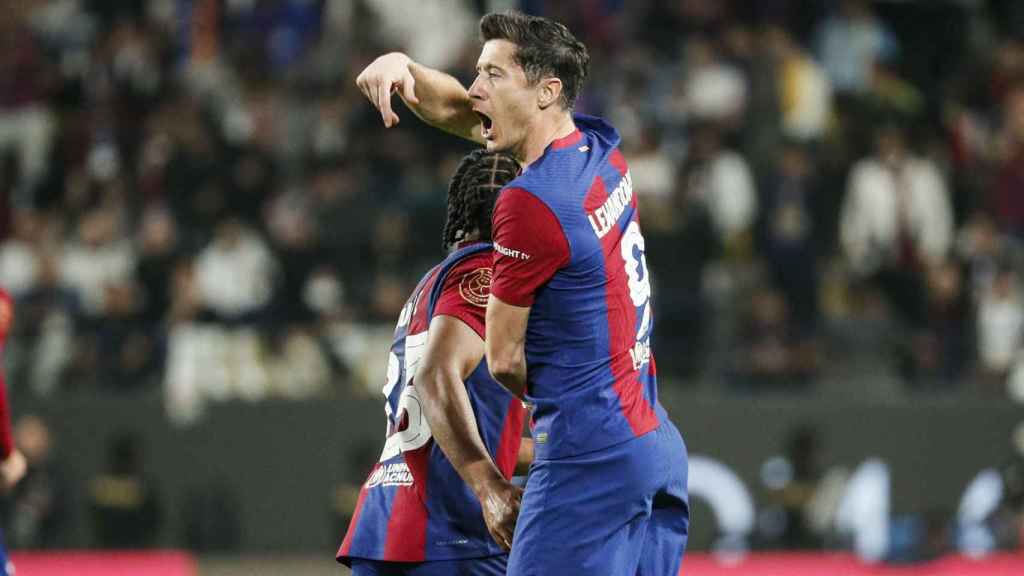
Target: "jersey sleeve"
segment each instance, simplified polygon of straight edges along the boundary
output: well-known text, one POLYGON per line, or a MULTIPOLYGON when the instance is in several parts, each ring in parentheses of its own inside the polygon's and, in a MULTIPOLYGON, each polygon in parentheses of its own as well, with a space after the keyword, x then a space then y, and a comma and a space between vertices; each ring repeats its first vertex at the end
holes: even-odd
POLYGON ((492 269, 491 254, 486 253, 466 259, 454 267, 448 274, 434 310, 434 316, 441 315, 451 316, 460 320, 476 332, 481 339, 485 338, 485 318, 487 303, 491 287, 492 269))
POLYGON ((568 241, 559 221, 547 205, 524 189, 511 188, 503 191, 499 197, 493 213, 494 265, 492 293, 502 301, 517 306, 533 306, 535 292, 550 280, 558 270, 569 262, 570 252, 568 241))

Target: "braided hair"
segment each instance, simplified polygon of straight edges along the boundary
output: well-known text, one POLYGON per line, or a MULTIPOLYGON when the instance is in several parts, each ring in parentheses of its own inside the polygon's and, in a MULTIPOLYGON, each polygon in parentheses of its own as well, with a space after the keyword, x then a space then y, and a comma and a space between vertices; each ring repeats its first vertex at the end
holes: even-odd
POLYGON ((443 246, 446 251, 475 231, 479 232, 480 240, 491 241, 491 221, 494 204, 501 189, 520 174, 521 169, 517 161, 506 153, 494 152, 478 149, 463 157, 449 185, 446 223, 443 232, 443 246))

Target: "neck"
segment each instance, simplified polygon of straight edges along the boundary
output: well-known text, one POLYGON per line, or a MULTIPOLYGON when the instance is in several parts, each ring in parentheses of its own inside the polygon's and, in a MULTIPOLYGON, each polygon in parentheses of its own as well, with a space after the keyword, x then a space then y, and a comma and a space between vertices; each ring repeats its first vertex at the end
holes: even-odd
POLYGON ((480 236, 480 232, 475 232, 456 242, 450 246, 448 252, 452 253, 461 248, 476 243, 485 241, 480 236))
POLYGON ((525 142, 516 157, 524 169, 541 157, 549 145, 556 140, 567 136, 573 132, 576 128, 571 115, 568 111, 559 111, 553 114, 539 114, 530 124, 525 142))

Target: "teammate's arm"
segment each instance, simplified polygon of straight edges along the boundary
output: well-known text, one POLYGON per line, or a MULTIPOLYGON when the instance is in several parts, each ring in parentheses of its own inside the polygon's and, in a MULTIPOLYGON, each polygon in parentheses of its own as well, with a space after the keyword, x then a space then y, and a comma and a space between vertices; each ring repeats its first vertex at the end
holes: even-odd
POLYGON ((426 123, 466 139, 480 143, 484 142, 480 130, 479 118, 473 113, 467 89, 455 78, 443 72, 416 63, 403 53, 393 52, 379 57, 362 71, 355 81, 362 92, 380 112, 385 126, 390 127, 399 124, 399 118, 391 107, 391 94, 397 92, 410 110, 426 123))
POLYGON ((529 468, 534 459, 534 446, 532 438, 523 437, 519 447, 515 469, 515 475, 525 475, 529 472, 529 468))
POLYGON ((27 465, 25 457, 14 445, 11 431, 10 416, 8 406, 6 385, 1 369, 0 372, 0 458, 0 488, 4 492, 11 490, 25 475, 27 471, 27 465))
POLYGON ((527 376, 525 352, 524 346, 527 323, 531 308, 512 305, 504 302, 492 293, 488 302, 486 318, 486 351, 489 368, 493 377, 514 395, 521 398, 525 395, 527 376))
MULTIPOLYGON (((0 366, 0 459, 0 488, 6 492, 13 488, 24 476, 27 470, 26 460, 22 454, 14 445, 11 429, 7 390, 3 369, 0 366)), ((13 306, 9 295, 4 291, 0 290, 0 354, 1 354, 13 320, 13 306)))
POLYGON ((479 433, 476 421, 464 382, 480 362, 484 354, 484 344, 478 333, 457 318, 438 314, 431 320, 427 346, 414 380, 414 384, 419 391, 424 413, 435 440, 455 469, 481 501, 484 518, 489 530, 499 545, 510 549, 522 491, 507 481, 491 458, 479 433))

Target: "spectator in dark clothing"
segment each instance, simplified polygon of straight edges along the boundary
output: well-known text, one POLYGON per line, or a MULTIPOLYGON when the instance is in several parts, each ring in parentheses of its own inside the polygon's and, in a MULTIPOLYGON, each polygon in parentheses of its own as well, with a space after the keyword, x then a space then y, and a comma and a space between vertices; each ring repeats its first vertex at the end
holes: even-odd
POLYGON ((112 438, 107 444, 107 463, 105 472, 93 479, 90 485, 90 501, 97 547, 120 549, 145 548, 156 545, 162 521, 162 512, 159 505, 158 491, 151 478, 147 477, 144 471, 142 446, 140 438, 130 433, 123 433, 112 438))
POLYGON ((753 295, 741 325, 735 360, 732 367, 733 383, 740 388, 756 391, 772 389, 802 389, 811 383, 817 371, 818 358, 815 343, 796 328, 785 300, 778 291, 762 288, 753 295))
POLYGON ((1013 89, 1006 99, 1002 157, 997 168, 994 188, 992 192, 992 204, 1001 226, 1004 231, 1020 238, 1024 238, 1024 83, 1013 89))
POLYGON ((170 307, 171 299, 169 279, 179 257, 178 244, 178 228, 172 214, 161 207, 150 207, 143 214, 138 233, 139 255, 136 264, 135 276, 142 292, 141 320, 148 328, 157 328, 165 320, 170 307))
POLYGON ((262 226, 264 213, 274 185, 275 175, 274 166, 266 153, 254 149, 247 148, 234 151, 228 165, 229 176, 227 180, 226 209, 232 214, 238 216, 248 224, 257 228, 262 226))
POLYGON ((762 210, 757 234, 760 254, 766 260, 774 281, 785 298, 799 328, 812 331, 818 316, 818 259, 825 248, 825 237, 821 190, 807 150, 800 144, 792 142, 786 145, 780 153, 775 167, 760 188, 763 192, 762 210))
POLYGON ((914 338, 911 371, 907 379, 914 387, 931 386, 946 386, 957 381, 965 369, 969 359, 972 340, 970 305, 968 294, 964 288, 963 273, 958 263, 949 261, 930 271, 927 281, 927 318, 923 331, 914 338))
POLYGON ((191 247, 201 246, 211 236, 216 225, 223 217, 226 202, 220 163, 220 150, 213 131, 204 119, 199 102, 184 98, 169 107, 166 121, 170 136, 167 167, 164 171, 166 183, 162 186, 166 199, 178 222, 186 223, 191 227, 183 232, 183 240, 191 247))
POLYGON ((315 314, 308 305, 304 296, 308 282, 321 263, 325 260, 321 252, 316 234, 317 230, 311 223, 305 206, 290 202, 288 198, 280 198, 274 204, 270 212, 269 231, 273 248, 280 266, 280 276, 273 299, 272 308, 272 320, 277 325, 310 324, 315 318, 315 314))
POLYGON ((311 210, 319 239, 327 257, 335 264, 345 286, 353 288, 349 293, 354 297, 363 292, 359 288, 371 272, 366 265, 370 258, 372 233, 376 223, 375 216, 379 210, 372 196, 359 189, 360 174, 358 168, 339 159, 324 159, 314 166, 308 180, 310 192, 311 210))
POLYGON ((795 427, 787 433, 784 453, 766 462, 762 468, 762 478, 768 490, 768 508, 773 516, 778 513, 777 523, 770 523, 773 529, 762 535, 766 546, 788 550, 809 550, 820 549, 824 543, 822 537, 814 528, 809 520, 809 510, 818 490, 823 474, 821 459, 820 431, 813 425, 806 424, 795 427))
POLYGON ((52 112, 44 105, 52 84, 52 64, 45 58, 42 47, 28 24, 31 15, 29 3, 17 2, 5 5, 5 15, 0 21, 0 155, 9 150, 17 151, 19 182, 15 189, 15 197, 21 205, 31 204, 35 190, 46 171, 47 154, 55 126, 52 112))
POLYGON ((4 526, 4 535, 7 544, 13 548, 32 549, 53 549, 66 546, 64 535, 68 525, 70 508, 68 481, 62 470, 51 456, 52 450, 51 434, 44 420, 35 415, 27 415, 20 418, 14 426, 15 443, 25 456, 28 464, 28 472, 8 498, 4 526))

